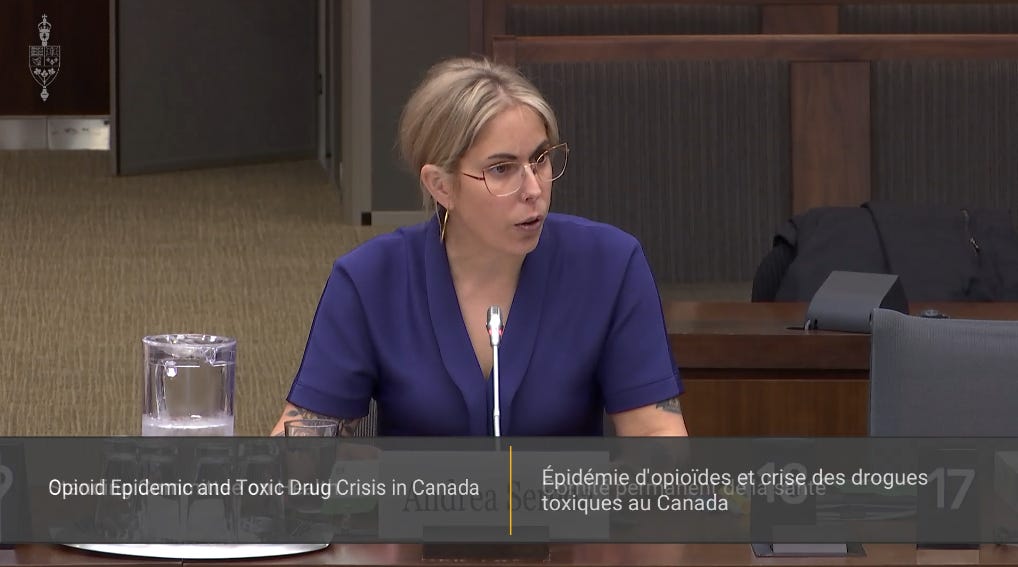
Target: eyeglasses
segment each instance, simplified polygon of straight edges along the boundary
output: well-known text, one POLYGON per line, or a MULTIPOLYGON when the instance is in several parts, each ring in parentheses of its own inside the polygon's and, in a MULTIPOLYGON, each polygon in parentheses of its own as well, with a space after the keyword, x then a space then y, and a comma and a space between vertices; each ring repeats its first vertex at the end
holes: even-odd
POLYGON ((556 180, 564 173, 567 162, 569 149, 566 143, 561 143, 547 149, 535 158, 526 164, 515 161, 501 162, 482 169, 480 177, 464 172, 460 172, 465 176, 478 180, 482 180, 488 190, 493 196, 502 197, 514 194, 522 187, 525 174, 525 165, 529 167, 538 180, 549 182, 556 180))

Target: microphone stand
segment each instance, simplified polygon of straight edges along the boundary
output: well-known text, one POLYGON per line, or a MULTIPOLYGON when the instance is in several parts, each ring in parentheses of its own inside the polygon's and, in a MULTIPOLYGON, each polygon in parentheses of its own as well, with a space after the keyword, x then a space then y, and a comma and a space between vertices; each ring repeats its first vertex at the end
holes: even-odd
POLYGON ((486 317, 487 325, 486 325, 493 354, 492 382, 493 390, 493 412, 494 436, 497 438, 501 437, 500 418, 500 395, 499 372, 499 350, 500 340, 504 327, 499 306, 493 305, 487 309, 486 317))
POLYGON ((492 346, 493 352, 493 410, 494 432, 495 437, 501 437, 500 426, 500 407, 499 384, 499 347, 497 343, 492 346))
MULTIPOLYGON (((422 559, 465 560, 487 559, 502 560, 521 560, 544 562, 550 558, 548 543, 476 543, 442 544, 425 543, 422 548, 422 559)), ((500 308, 495 304, 486 309, 486 326, 493 354, 492 380, 493 394, 493 408, 492 412, 496 452, 501 452, 500 396, 499 371, 499 351, 500 341, 504 328, 500 308)))

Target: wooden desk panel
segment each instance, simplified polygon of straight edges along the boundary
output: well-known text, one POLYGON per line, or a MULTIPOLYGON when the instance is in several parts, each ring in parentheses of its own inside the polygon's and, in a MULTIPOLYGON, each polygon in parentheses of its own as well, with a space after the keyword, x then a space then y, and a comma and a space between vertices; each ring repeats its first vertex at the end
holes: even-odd
POLYGON ((682 374, 686 390, 681 402, 688 429, 693 436, 863 436, 867 435, 868 395, 868 382, 864 373, 855 379, 834 380, 826 377, 811 379, 769 379, 757 377, 743 378, 728 377, 703 379, 700 372, 687 372, 682 374))
MULTIPOLYGON (((756 558, 748 544, 711 545, 707 544, 572 544, 551 545, 551 559, 542 563, 523 561, 463 561, 421 560, 420 546, 402 544, 380 545, 333 546, 319 553, 258 562, 273 565, 292 567, 330 564, 381 567, 453 564, 459 567, 501 565, 526 566, 533 565, 556 566, 638 566, 642 567, 663 566, 720 566, 791 565, 796 567, 827 566, 893 566, 922 564, 913 545, 880 545, 866 546, 867 556, 854 558, 756 558)), ((1018 560, 1018 550, 987 545, 981 552, 939 552, 929 557, 939 565, 992 565, 1015 564, 1018 560)), ((238 564, 218 562, 204 563, 204 567, 238 564)))
MULTIPOLYGON (((775 566, 784 565, 798 567, 857 566, 864 567, 919 565, 937 565, 960 567, 970 565, 1018 565, 1018 548, 988 545, 977 551, 925 551, 917 553, 913 545, 865 545, 866 555, 862 557, 836 558, 755 558, 748 544, 552 544, 550 560, 542 563, 519 561, 463 561, 421 560, 421 546, 408 544, 355 545, 333 545, 322 551, 288 557, 239 561, 183 562, 184 566, 201 565, 205 567, 251 565, 296 567, 326 565, 385 567, 454 564, 458 567, 508 565, 523 567, 534 565, 580 567, 584 566, 645 567, 665 566, 686 567, 724 566, 728 567, 775 566)), ((26 545, 11 551, 0 550, 0 567, 92 567, 103 565, 121 567, 183 564, 179 561, 147 561, 143 559, 95 554, 52 545, 26 545)))
MULTIPOLYGON (((917 565, 938 565, 960 567, 970 565, 1018 565, 1018 549, 998 546, 985 546, 977 552, 925 551, 917 553, 913 545, 865 545, 866 556, 847 558, 756 558, 747 544, 721 545, 688 544, 664 545, 553 545, 551 560, 542 563, 519 561, 463 561, 421 560, 420 546, 391 544, 375 545, 335 545, 320 552, 280 558, 236 561, 185 562, 181 565, 232 566, 253 566, 300 567, 314 565, 344 565, 370 567, 392 567, 453 564, 459 567, 510 565, 521 567, 534 565, 580 567, 604 566, 621 567, 647 566, 702 567, 713 565, 731 567, 763 565, 805 567, 852 566, 867 567, 917 565)), ((101 565, 129 566, 155 564, 145 560, 99 555, 53 546, 19 546, 14 552, 0 551, 0 566, 35 567, 61 565, 69 567, 101 565)), ((178 565, 179 561, 155 563, 161 565, 178 565)))
MULTIPOLYGON (((854 436, 867 434, 868 397, 869 335, 861 334, 801 330, 807 305, 803 303, 726 303, 670 302, 664 306, 671 344, 686 390, 682 402, 688 428, 696 436, 854 436)), ((932 307, 955 318, 1018 320, 1018 303, 923 303, 911 306, 913 313, 932 307)))

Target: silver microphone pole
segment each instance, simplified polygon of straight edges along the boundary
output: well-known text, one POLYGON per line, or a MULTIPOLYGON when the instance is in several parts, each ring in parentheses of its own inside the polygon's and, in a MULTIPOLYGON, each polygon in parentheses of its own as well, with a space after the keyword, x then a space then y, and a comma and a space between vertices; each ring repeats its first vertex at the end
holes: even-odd
POLYGON ((495 437, 500 437, 500 409, 499 366, 499 347, 501 335, 504 327, 503 325, 499 306, 493 305, 487 309, 487 328, 493 353, 493 368, 492 383, 494 395, 493 396, 493 410, 494 432, 495 437))

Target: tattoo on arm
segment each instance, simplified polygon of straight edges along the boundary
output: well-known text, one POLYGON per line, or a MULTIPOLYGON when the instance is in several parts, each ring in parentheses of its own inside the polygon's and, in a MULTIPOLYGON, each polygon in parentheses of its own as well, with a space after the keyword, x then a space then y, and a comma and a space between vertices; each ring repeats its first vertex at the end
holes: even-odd
MULTIPOLYGON (((339 424, 338 431, 338 437, 353 437, 357 426, 360 422, 362 418, 348 419, 335 417, 316 413, 307 409, 294 407, 286 411, 283 415, 287 418, 296 419, 324 419, 338 421, 339 424)), ((285 435, 285 430, 276 434, 276 436, 281 436, 285 435)))
POLYGON ((682 414, 679 398, 677 396, 672 398, 659 402, 654 406, 664 411, 676 414, 682 414))

